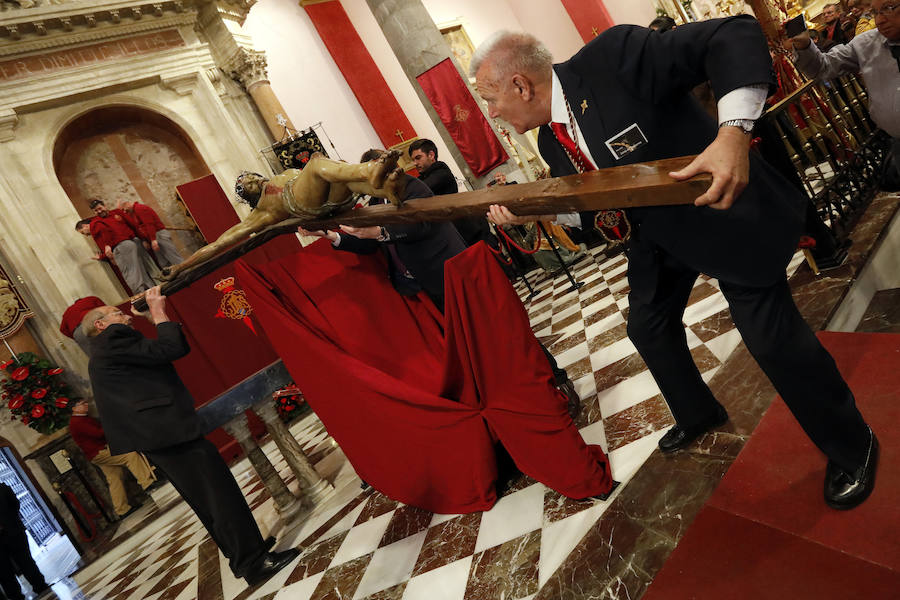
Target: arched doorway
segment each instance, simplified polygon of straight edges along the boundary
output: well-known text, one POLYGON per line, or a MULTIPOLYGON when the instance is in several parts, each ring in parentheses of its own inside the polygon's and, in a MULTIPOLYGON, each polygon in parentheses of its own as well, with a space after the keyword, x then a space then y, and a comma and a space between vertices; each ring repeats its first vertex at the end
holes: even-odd
POLYGON ((173 239, 185 257, 198 248, 204 242, 194 232, 195 226, 186 209, 176 195, 175 186, 203 177, 210 172, 189 136, 171 119, 145 108, 129 105, 115 105, 95 109, 78 117, 64 127, 53 146, 53 160, 55 173, 81 218, 93 216, 88 202, 93 198, 103 199, 108 208, 114 208, 119 200, 133 200, 152 207, 166 226, 173 229, 173 239))

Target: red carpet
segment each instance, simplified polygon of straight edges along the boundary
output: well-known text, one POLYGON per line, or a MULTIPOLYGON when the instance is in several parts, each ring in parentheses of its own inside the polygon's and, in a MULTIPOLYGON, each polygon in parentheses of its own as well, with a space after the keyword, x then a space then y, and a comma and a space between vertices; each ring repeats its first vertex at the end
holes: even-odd
POLYGON ((822 496, 825 459, 808 440, 780 399, 773 404, 722 481, 645 594, 644 599, 708 598, 875 599, 900 598, 900 468, 900 451, 896 426, 900 419, 900 335, 822 332, 818 335, 834 357, 856 397, 857 405, 880 439, 881 451, 875 489, 870 498, 852 511, 835 511, 825 506, 822 496))

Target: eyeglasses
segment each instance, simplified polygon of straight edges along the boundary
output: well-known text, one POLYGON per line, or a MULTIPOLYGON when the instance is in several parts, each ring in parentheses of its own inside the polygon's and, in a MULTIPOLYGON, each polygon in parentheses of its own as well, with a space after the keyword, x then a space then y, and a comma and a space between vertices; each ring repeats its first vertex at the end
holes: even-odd
POLYGON ((896 12, 900 5, 896 4, 889 4, 887 5, 883 5, 879 10, 872 9, 873 15, 877 16, 880 15, 887 16, 887 17, 891 16, 896 12))

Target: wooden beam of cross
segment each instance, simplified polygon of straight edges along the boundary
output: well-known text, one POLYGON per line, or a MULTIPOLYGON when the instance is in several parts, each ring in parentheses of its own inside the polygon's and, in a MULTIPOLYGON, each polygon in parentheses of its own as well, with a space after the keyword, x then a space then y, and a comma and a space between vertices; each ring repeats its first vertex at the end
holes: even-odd
MULTIPOLYGON (((282 234, 296 232, 298 225, 310 230, 334 229, 342 224, 357 227, 387 224, 453 220, 469 216, 484 216, 492 204, 504 205, 517 215, 545 215, 562 213, 643 207, 690 204, 710 187, 711 177, 707 173, 679 183, 667 175, 684 167, 695 157, 689 156, 610 168, 574 175, 515 185, 499 186, 468 192, 408 200, 399 208, 389 204, 372 206, 348 211, 323 219, 295 218, 273 225, 204 262, 182 272, 174 279, 163 284, 161 290, 166 296, 186 287, 198 279, 282 234)), ((147 310, 143 293, 130 298, 138 311, 147 310)))

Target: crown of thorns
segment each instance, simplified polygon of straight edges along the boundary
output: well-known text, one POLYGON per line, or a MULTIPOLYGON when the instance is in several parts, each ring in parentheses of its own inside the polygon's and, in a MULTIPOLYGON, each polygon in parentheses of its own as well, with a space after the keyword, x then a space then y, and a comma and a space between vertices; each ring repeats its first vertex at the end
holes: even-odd
POLYGON ((242 171, 236 179, 235 188, 235 192, 239 200, 248 204, 253 208, 257 207, 262 191, 261 184, 257 192, 253 193, 246 189, 245 184, 248 180, 262 181, 266 179, 262 174, 246 171, 242 171))

